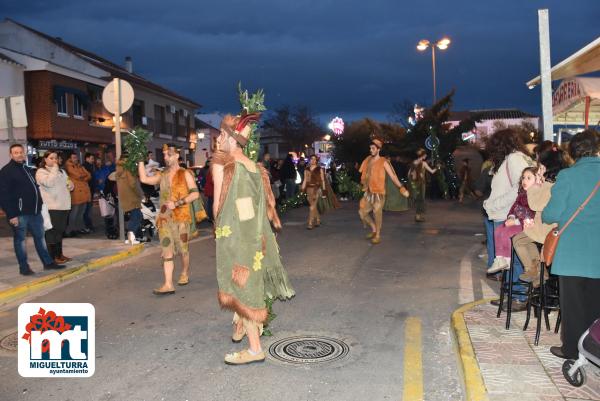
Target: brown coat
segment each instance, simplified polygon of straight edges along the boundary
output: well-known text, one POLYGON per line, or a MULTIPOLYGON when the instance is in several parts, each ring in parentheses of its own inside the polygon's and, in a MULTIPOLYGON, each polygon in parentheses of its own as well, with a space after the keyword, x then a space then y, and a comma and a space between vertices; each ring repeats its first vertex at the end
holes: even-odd
POLYGON ((116 182, 117 184, 119 201, 124 212, 127 212, 141 207, 142 195, 138 179, 128 170, 124 166, 124 161, 120 160, 117 164, 116 169, 116 182))
POLYGON ((529 207, 535 212, 534 223, 532 227, 524 229, 524 233, 530 238, 536 242, 543 244, 547 234, 557 225, 555 224, 550 225, 542 223, 542 212, 550 200, 551 196, 551 189, 554 183, 546 182, 539 186, 534 185, 527 190, 527 196, 529 207))
POLYGON ((74 185, 74 189, 71 193, 71 204, 76 205, 83 204, 91 201, 91 191, 88 182, 91 178, 91 174, 80 164, 75 165, 70 159, 65 162, 65 168, 70 179, 74 185))

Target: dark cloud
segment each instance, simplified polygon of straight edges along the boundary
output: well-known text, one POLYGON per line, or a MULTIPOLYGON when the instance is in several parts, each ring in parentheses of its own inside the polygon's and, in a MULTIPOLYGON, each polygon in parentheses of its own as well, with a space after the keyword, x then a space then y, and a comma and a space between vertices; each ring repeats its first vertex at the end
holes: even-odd
POLYGON ((205 111, 237 109, 235 89, 238 81, 251 88, 265 87, 268 105, 272 108, 285 104, 306 104, 320 115, 382 116, 390 112, 394 103, 406 99, 422 102, 431 100, 431 56, 416 51, 415 44, 422 38, 435 40, 449 34, 453 41, 449 50, 438 54, 438 93, 443 94, 456 87, 455 108, 518 107, 538 113, 539 91, 529 91, 523 84, 539 70, 538 52, 537 8, 550 8, 553 63, 558 62, 597 37, 597 20, 600 15, 599 0, 500 1, 422 1, 374 0, 368 1, 298 0, 294 2, 275 0, 253 1, 226 0, 218 2, 175 0, 164 2, 109 0, 87 4, 70 0, 54 1, 6 1, 3 10, 6 16, 120 63, 128 55, 133 57, 136 72, 196 100, 205 106, 205 111))

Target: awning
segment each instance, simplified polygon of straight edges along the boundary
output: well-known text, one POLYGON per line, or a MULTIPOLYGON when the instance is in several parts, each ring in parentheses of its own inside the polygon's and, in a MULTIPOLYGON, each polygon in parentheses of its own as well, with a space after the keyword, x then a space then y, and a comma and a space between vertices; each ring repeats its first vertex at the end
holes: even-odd
POLYGON ((568 124, 587 125, 589 120, 589 124, 596 125, 600 119, 600 78, 579 77, 575 78, 564 79, 556 90, 553 95, 552 104, 554 124, 568 124))
MULTIPOLYGON (((558 80, 577 76, 593 72, 600 70, 600 36, 598 38, 566 59, 554 66, 551 71, 551 80, 558 80)), ((541 77, 537 76, 526 83, 529 88, 532 88, 541 83, 541 77)))

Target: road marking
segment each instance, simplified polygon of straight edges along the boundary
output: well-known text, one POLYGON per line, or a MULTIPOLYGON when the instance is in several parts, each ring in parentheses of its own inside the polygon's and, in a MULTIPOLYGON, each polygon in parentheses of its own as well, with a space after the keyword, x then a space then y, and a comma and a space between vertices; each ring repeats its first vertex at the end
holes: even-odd
POLYGON ((404 383, 402 401, 414 401, 423 400, 423 379, 422 356, 421 321, 418 317, 407 317, 405 325, 405 336, 403 377, 404 383))

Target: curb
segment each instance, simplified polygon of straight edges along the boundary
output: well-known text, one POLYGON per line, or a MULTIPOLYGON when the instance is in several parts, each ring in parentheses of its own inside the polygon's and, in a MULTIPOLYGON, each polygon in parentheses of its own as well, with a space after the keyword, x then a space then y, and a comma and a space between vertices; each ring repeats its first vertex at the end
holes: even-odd
POLYGON ((465 400, 472 401, 488 401, 488 395, 472 344, 464 318, 464 313, 481 304, 488 303, 491 299, 483 299, 462 305, 452 313, 451 321, 451 325, 458 349, 459 365, 464 384, 465 396, 465 400))
POLYGON ((33 281, 10 288, 6 290, 0 291, 0 306, 28 295, 32 294, 41 290, 73 279, 87 272, 94 271, 106 266, 126 259, 139 254, 143 251, 144 245, 140 244, 131 247, 130 249, 89 261, 81 265, 58 272, 33 281))

